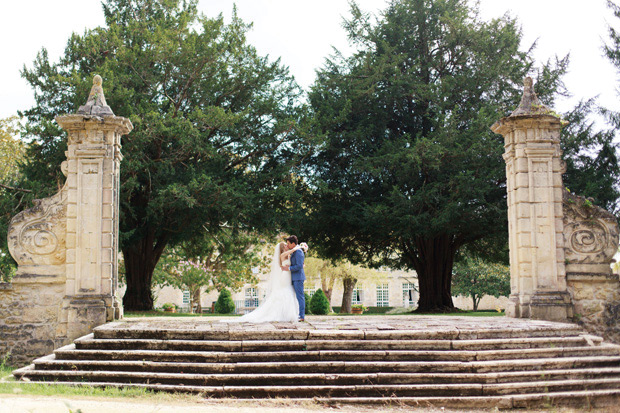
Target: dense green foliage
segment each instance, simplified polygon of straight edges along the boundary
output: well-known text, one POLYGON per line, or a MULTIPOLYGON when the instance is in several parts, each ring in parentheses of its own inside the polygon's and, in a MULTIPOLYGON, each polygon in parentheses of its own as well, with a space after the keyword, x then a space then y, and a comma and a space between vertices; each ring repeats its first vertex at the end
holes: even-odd
POLYGON ((221 314, 232 314, 235 310, 235 305, 231 295, 230 291, 224 288, 220 293, 217 300, 215 304, 215 312, 221 314))
POLYGON ((8 252, 7 235, 8 225, 12 217, 27 200, 31 199, 31 193, 19 187, 20 179, 20 172, 19 165, 25 161, 26 146, 18 137, 18 130, 19 126, 17 117, 11 117, 0 120, 0 211, 1 215, 0 222, 0 282, 10 281, 16 269, 14 261, 8 252))
POLYGON ((307 293, 304 292, 304 296, 306 305, 305 306, 305 310, 304 314, 311 314, 310 307, 309 303, 310 303, 311 298, 310 297, 307 293))
POLYGON ((466 257, 455 265, 452 280, 452 294, 472 297, 473 311, 477 311, 480 300, 486 295, 490 295, 496 297, 510 295, 510 272, 508 267, 502 264, 487 262, 479 258, 466 257))
MULTIPOLYGON (((345 24, 350 42, 357 50, 350 58, 337 54, 327 61, 309 94, 317 133, 322 139, 309 166, 316 191, 307 201, 311 217, 308 230, 323 255, 334 258, 344 256, 355 262, 384 263, 394 267, 413 269, 418 273, 420 288, 419 311, 453 308, 450 289, 454 256, 461 247, 485 239, 498 239, 491 246, 506 244, 505 166, 502 157, 504 139, 488 130, 491 125, 518 105, 524 76, 534 69, 530 53, 520 51, 521 33, 515 21, 505 17, 485 22, 478 19, 474 8, 465 0, 393 0, 375 23, 353 3, 351 17, 345 24)), ((540 97, 548 104, 553 104, 553 94, 561 85, 560 76, 566 69, 567 60, 561 60, 538 71, 536 87, 540 97)))
POLYGON ((616 137, 616 130, 612 128, 600 129, 592 119, 598 112, 610 113, 597 107, 593 98, 579 103, 571 112, 563 114, 563 119, 569 123, 563 130, 561 136, 561 145, 566 166, 566 172, 563 176, 563 182, 565 187, 575 194, 593 198, 595 204, 604 208, 617 215, 620 214, 620 191, 618 185, 620 178, 620 166, 618 156, 618 143, 614 141, 616 137))
POLYGON ((299 92, 286 67, 260 56, 246 41, 247 26, 234 13, 231 23, 225 24, 222 17, 208 18, 197 14, 196 0, 105 0, 103 4, 106 26, 72 35, 59 63, 50 62, 46 51, 42 49, 31 68, 24 68, 23 75, 35 90, 36 106, 25 112, 28 122, 25 134, 38 139, 30 149, 31 161, 25 171, 28 180, 45 183, 52 191, 62 179, 59 166, 66 147, 62 132, 53 120, 55 115, 75 112, 86 100, 95 73, 103 76, 107 102, 117 115, 130 118, 135 129, 122 140, 124 158, 121 168, 121 247, 125 261, 127 284, 124 305, 128 310, 147 310, 153 308, 150 287, 153 270, 166 248, 206 232, 217 233, 223 225, 234 230, 275 227, 274 219, 290 197, 290 161, 293 155, 290 144, 295 136, 295 120, 298 116, 297 99, 299 92))
POLYGON ((315 315, 327 315, 330 311, 330 304, 322 289, 318 289, 313 295, 309 303, 310 312, 315 315))

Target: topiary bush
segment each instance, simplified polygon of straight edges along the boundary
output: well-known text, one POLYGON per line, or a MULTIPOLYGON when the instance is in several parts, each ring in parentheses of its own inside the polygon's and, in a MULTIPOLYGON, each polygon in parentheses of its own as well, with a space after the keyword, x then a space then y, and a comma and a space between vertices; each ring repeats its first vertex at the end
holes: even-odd
POLYGON ((330 309, 330 304, 321 288, 315 292, 310 301, 310 310, 312 314, 319 315, 325 315, 329 313, 330 309))
POLYGON ((216 302, 215 307, 215 312, 221 314, 229 314, 235 312, 235 305, 230 292, 224 288, 220 293, 216 302))
POLYGON ((305 302, 305 314, 312 314, 310 310, 310 303, 311 299, 309 295, 308 294, 304 292, 305 302))

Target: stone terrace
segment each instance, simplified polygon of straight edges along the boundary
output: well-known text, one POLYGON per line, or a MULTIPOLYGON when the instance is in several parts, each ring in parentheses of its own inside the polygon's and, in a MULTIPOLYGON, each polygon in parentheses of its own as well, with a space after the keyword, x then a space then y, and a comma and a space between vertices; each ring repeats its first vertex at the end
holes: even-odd
POLYGON ((221 322, 221 318, 140 318, 111 323, 96 328, 94 332, 14 373, 16 377, 34 381, 57 382, 78 385, 139 387, 161 391, 198 393, 208 397, 246 399, 281 397, 318 400, 327 403, 387 404, 465 408, 520 408, 558 406, 586 407, 616 405, 620 400, 620 346, 604 342, 600 337, 590 335, 574 324, 498 317, 434 316, 310 316, 305 323, 242 324, 221 322))

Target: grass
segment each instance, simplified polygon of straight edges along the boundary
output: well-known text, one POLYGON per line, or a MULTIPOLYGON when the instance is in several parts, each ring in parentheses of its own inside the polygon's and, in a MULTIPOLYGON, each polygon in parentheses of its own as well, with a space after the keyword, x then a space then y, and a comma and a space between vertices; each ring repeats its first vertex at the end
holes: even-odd
POLYGON ((204 317, 227 316, 235 316, 232 314, 219 314, 205 313, 201 314, 187 313, 173 313, 156 310, 149 311, 128 311, 124 313, 124 317, 130 318, 143 317, 204 317))
POLYGON ((431 316, 459 316, 482 317, 502 317, 505 315, 504 311, 499 312, 495 310, 481 310, 477 311, 464 311, 452 313, 408 313, 412 315, 431 316))
POLYGON ((9 366, 1 365, 0 366, 0 380, 3 380, 9 378, 7 377, 11 377, 12 372, 15 368, 9 366))
MULTIPOLYGON (((481 317, 502 317, 506 314, 503 311, 499 312, 495 310, 461 311, 450 313, 412 313, 411 310, 403 308, 400 312, 398 308, 395 308, 387 313, 381 313, 372 311, 368 311, 362 314, 355 314, 357 316, 392 316, 396 315, 429 316, 458 316, 481 317)), ((130 311, 124 313, 124 317, 128 318, 149 317, 205 317, 234 316, 241 316, 237 314, 227 314, 209 313, 203 314, 181 313, 173 313, 155 310, 149 311, 130 311)), ((354 314, 341 314, 337 311, 340 307, 334 307, 335 312, 329 314, 326 316, 350 316, 354 314)))
POLYGON ((413 310, 404 308, 394 307, 390 307, 390 311, 383 313, 372 311, 374 307, 366 311, 362 314, 340 314, 338 311, 341 307, 333 307, 335 313, 331 313, 328 315, 335 316, 345 315, 352 316, 350 315, 363 316, 400 316, 404 315, 417 316, 459 316, 482 317, 502 317, 505 315, 504 311, 490 310, 480 310, 476 311, 464 310, 458 310, 454 312, 430 313, 422 313, 412 312, 413 310))
POLYGON ((128 387, 94 387, 86 385, 82 386, 57 384, 52 385, 48 384, 33 382, 16 382, 12 378, 0 383, 0 394, 12 394, 42 396, 65 397, 71 397, 75 396, 84 397, 119 398, 125 398, 135 400, 146 400, 150 403, 173 402, 199 402, 205 399, 200 395, 185 393, 177 393, 157 392, 142 388, 128 387))

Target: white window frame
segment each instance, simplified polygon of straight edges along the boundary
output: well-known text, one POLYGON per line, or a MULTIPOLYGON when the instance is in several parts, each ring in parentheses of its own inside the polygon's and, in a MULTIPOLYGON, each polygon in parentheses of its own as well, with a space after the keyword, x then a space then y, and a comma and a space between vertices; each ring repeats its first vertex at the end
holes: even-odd
POLYGON ((414 298, 414 292, 416 291, 415 284, 411 283, 402 283, 403 299, 403 306, 407 308, 411 307, 415 305, 414 298))
POLYGON ((382 284, 377 284, 376 289, 377 294, 376 297, 376 306, 379 307, 389 307, 389 284, 387 283, 380 283, 382 284))
POLYGON ((353 290, 352 299, 351 303, 353 304, 351 305, 359 305, 363 304, 364 298, 364 292, 363 287, 358 284, 357 283, 353 290))
POLYGON ((256 287, 246 287, 245 290, 244 303, 244 307, 258 307, 258 301, 259 303, 258 294, 258 288, 256 287))

